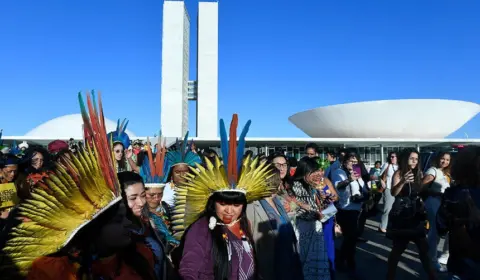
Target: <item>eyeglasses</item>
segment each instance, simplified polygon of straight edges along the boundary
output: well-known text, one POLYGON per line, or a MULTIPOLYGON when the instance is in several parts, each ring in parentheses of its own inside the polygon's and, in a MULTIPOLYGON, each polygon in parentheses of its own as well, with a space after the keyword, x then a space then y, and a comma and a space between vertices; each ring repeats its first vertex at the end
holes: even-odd
POLYGON ((121 150, 115 150, 113 151, 117 154, 124 152, 121 150))
POLYGON ((282 163, 284 164, 280 163, 274 163, 274 166, 278 169, 288 168, 288 163, 282 163))

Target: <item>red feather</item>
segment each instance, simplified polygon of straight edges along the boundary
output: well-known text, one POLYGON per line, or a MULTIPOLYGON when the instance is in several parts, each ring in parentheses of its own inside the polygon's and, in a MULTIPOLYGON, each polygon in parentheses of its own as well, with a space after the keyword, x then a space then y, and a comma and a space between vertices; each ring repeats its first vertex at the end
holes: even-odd
POLYGON ((98 95, 98 101, 99 109, 95 108, 92 102, 91 95, 87 93, 88 118, 84 127, 87 128, 87 133, 92 139, 92 143, 96 150, 97 155, 96 156, 104 177, 109 187, 111 188, 115 195, 119 195, 120 187, 116 178, 116 172, 114 167, 112 154, 111 150, 111 146, 107 138, 102 104, 101 99, 101 94, 98 95))
POLYGON ((238 177, 237 166, 237 135, 238 119, 238 115, 234 114, 232 118, 231 124, 230 127, 229 144, 228 167, 228 174, 227 174, 229 181, 230 184, 236 184, 237 182, 238 177))

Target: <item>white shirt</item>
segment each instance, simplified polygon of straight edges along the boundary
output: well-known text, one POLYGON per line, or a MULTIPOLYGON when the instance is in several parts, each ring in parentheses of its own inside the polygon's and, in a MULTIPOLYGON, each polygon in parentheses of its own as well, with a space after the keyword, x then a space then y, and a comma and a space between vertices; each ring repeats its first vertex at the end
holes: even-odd
POLYGON ((388 167, 386 179, 386 187, 387 189, 391 189, 392 183, 392 179, 395 172, 396 171, 398 170, 398 166, 399 165, 395 164, 384 163, 381 168, 380 175, 381 177, 387 168, 388 167))
POLYGON ((172 189, 171 184, 170 182, 166 184, 164 189, 162 201, 166 202, 170 207, 172 207, 174 206, 175 198, 175 191, 172 189))
POLYGON ((430 167, 425 174, 425 176, 427 175, 431 175, 434 177, 434 181, 431 184, 429 188, 434 191, 444 193, 445 190, 451 186, 448 182, 447 178, 444 174, 442 170, 439 169, 434 167, 430 167))
POLYGON ((356 210, 360 211, 363 203, 354 202, 349 201, 353 195, 360 195, 365 184, 361 177, 357 180, 352 182, 344 188, 340 190, 337 187, 339 183, 348 179, 347 175, 343 169, 340 168, 333 171, 332 177, 333 183, 337 191, 339 198, 338 205, 340 209, 347 210, 356 210))

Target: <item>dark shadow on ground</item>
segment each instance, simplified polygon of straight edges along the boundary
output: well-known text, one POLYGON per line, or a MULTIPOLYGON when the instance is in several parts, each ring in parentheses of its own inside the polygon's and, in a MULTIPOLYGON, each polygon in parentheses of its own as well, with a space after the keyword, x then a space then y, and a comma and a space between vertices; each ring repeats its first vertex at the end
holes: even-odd
MULTIPOLYGON (((392 243, 385 235, 377 232, 379 216, 367 220, 367 224, 362 238, 369 240, 365 243, 359 242, 357 244, 356 257, 358 274, 364 279, 369 280, 382 280, 386 279, 387 267, 387 259, 391 249, 392 243)), ((417 248, 414 243, 410 243, 406 251, 402 256, 400 262, 397 267, 396 274, 396 279, 406 280, 427 279, 427 277, 420 262, 417 248)), ((344 280, 349 279, 345 273, 337 272, 337 280, 344 280)), ((447 279, 447 274, 439 274, 439 280, 447 279)), ((337 249, 341 243, 341 238, 335 240, 337 249)))

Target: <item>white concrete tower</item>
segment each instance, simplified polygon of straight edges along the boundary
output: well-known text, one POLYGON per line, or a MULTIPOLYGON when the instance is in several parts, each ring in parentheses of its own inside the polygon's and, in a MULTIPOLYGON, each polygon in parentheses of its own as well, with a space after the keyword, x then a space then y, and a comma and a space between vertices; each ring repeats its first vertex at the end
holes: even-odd
POLYGON ((187 97, 189 73, 190 21, 184 1, 173 1, 165 0, 163 8, 162 58, 161 97, 161 128, 163 136, 172 137, 183 137, 188 129, 188 95, 187 97))
POLYGON ((199 2, 197 36, 198 43, 197 48, 197 137, 207 138, 212 137, 217 137, 218 133, 218 41, 218 1, 212 2, 199 2))

